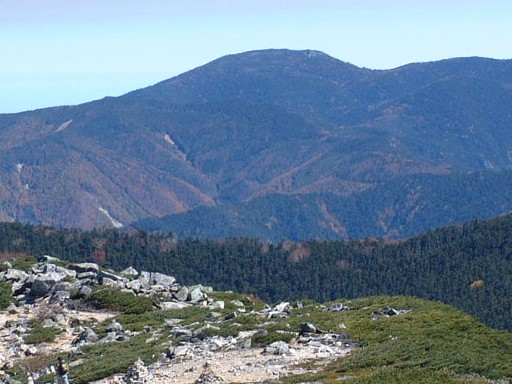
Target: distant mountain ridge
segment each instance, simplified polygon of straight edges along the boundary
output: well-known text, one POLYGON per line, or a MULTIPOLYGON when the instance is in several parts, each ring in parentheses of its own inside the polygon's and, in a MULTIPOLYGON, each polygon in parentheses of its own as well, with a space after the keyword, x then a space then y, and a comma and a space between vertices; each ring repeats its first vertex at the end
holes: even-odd
MULTIPOLYGON (((377 192, 399 180, 418 180, 418 187, 426 182, 423 176, 438 175, 436 193, 444 195, 441 185, 450 185, 447 195, 454 196, 455 185, 449 181, 483 172, 482 177, 495 180, 493 187, 472 196, 470 210, 477 217, 488 217, 512 210, 512 200, 504 193, 499 195, 499 204, 483 203, 487 196, 505 185, 512 159, 512 61, 477 58, 460 58, 427 63, 417 63, 383 71, 360 68, 317 51, 264 50, 227 56, 176 77, 116 98, 108 98, 72 107, 60 107, 0 116, 0 172, 3 182, 0 186, 0 219, 71 227, 122 226, 138 220, 191 212, 185 232, 200 231, 208 217, 192 212, 195 208, 210 207, 223 215, 233 212, 233 205, 245 206, 258 217, 260 207, 254 203, 265 199, 282 211, 296 200, 308 201, 319 195, 334 196, 335 206, 318 204, 301 218, 320 237, 366 235, 357 222, 369 224, 367 218, 344 220, 343 216, 329 213, 343 210, 349 201, 371 195, 372 203, 357 203, 376 207, 375 215, 406 224, 376 233, 386 237, 399 237, 459 220, 448 214, 419 226, 385 201, 377 192), (331 217, 335 231, 308 221, 315 216, 331 217)), ((423 198, 421 203, 429 207, 437 197, 423 198)), ((288 237, 275 229, 271 238, 288 237)), ((445 203, 455 207, 458 203, 451 198, 445 203)))

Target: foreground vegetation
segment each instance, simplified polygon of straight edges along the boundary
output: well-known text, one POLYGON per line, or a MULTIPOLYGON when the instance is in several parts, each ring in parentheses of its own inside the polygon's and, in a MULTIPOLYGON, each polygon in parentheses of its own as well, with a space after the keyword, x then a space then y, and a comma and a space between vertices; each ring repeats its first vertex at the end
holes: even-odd
MULTIPOLYGON (((512 333, 492 330, 470 316, 444 304, 411 297, 397 296, 381 296, 342 301, 351 310, 336 312, 326 310, 331 303, 323 305, 310 301, 304 302, 302 307, 295 308, 289 316, 269 321, 268 317, 255 315, 264 305, 260 302, 241 295, 217 292, 210 295, 229 303, 233 300, 242 300, 246 305, 246 312, 231 320, 223 320, 234 308, 228 304, 225 309, 216 309, 222 316, 212 317, 212 310, 201 306, 166 311, 152 310, 141 313, 120 313, 115 319, 131 331, 154 330, 150 332, 143 332, 123 342, 104 343, 83 347, 82 354, 70 359, 83 361, 72 370, 73 383, 86 383, 128 370, 139 357, 147 364, 154 362, 171 345, 179 345, 180 337, 170 333, 166 321, 170 319, 181 319, 181 325, 197 330, 207 323, 216 326, 209 329, 207 336, 219 335, 224 336, 236 335, 240 330, 263 329, 268 331, 263 339, 260 335, 253 336, 253 345, 264 346, 276 340, 289 341, 297 335, 301 322, 311 322, 324 331, 348 334, 350 342, 357 347, 352 354, 326 366, 311 362, 307 368, 315 368, 316 373, 292 376, 280 380, 286 383, 313 382, 334 383, 345 377, 347 383, 361 384, 366 383, 487 383, 491 380, 512 379, 512 333), (374 314, 382 312, 385 307, 408 310, 404 314, 374 319, 374 314)), ((111 293, 95 303, 105 308, 118 304, 117 292, 107 291, 111 293)), ((133 297, 132 302, 125 301, 123 308, 133 308, 141 298, 133 297)), ((95 332, 102 336, 107 323, 94 325, 95 332)), ((15 368, 22 371, 22 364, 15 368)))
POLYGON ((459 379, 464 378, 474 380, 479 377, 495 379, 502 377, 512 377, 512 368, 509 363, 512 358, 512 335, 507 332, 493 331, 469 316, 438 302, 430 302, 407 297, 377 297, 353 301, 349 304, 358 311, 351 311, 345 314, 344 320, 352 335, 363 343, 359 352, 331 367, 337 373, 372 377, 379 382, 390 382, 391 377, 398 383, 408 377, 408 382, 420 382, 429 376, 442 378, 449 376, 459 379), (370 321, 372 311, 378 310, 384 303, 393 307, 412 309, 408 314, 370 321))

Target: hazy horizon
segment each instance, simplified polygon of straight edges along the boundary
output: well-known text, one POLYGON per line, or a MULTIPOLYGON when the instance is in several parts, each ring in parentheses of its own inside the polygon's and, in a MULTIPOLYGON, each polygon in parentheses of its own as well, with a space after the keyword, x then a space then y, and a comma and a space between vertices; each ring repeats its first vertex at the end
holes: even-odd
POLYGON ((484 3, 474 0, 456 0, 449 3, 436 0, 423 4, 402 0, 392 0, 383 4, 377 0, 317 1, 265 0, 252 4, 222 0, 198 1, 194 2, 149 0, 141 1, 96 0, 85 3, 77 1, 49 0, 42 6, 34 0, 22 2, 7 0, 3 4, 0 20, 0 42, 5 57, 0 64, 0 113, 16 112, 52 106, 77 104, 109 96, 116 96, 173 77, 223 56, 247 51, 274 48, 320 50, 340 60, 371 69, 390 69, 414 62, 434 61, 448 58, 478 56, 499 59, 512 58, 512 50, 507 44, 507 37, 512 36, 512 24, 508 20, 512 4, 503 0, 492 0, 484 3))

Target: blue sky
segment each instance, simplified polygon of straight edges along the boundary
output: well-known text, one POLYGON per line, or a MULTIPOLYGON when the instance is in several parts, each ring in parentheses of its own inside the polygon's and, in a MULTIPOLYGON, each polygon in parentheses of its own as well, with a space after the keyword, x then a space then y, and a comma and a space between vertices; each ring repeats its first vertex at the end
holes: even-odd
POLYGON ((481 56, 502 59, 512 58, 512 21, 512 2, 508 0, 336 0, 246 0, 141 0, 0 0, 0 113, 21 111, 50 106, 75 104, 109 96, 116 96, 174 76, 227 54, 267 48, 314 49, 359 66, 375 69, 387 69, 410 63, 464 56, 481 56))

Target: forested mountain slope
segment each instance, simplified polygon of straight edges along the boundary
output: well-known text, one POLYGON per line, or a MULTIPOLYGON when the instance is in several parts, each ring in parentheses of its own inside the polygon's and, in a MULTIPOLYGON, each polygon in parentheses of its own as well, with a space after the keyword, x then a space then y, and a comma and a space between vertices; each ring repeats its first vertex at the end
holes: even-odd
MULTIPOLYGON (((420 190, 432 175, 464 177, 478 172, 493 171, 499 186, 501 176, 507 180, 512 158, 512 61, 477 58, 463 58, 407 65, 396 69, 380 71, 360 68, 316 51, 264 50, 227 56, 166 81, 116 98, 108 98, 76 106, 58 107, 16 114, 0 115, 0 219, 69 227, 122 226, 138 220, 187 212, 198 207, 215 207, 221 216, 229 215, 233 204, 256 210, 263 217, 268 213, 251 202, 278 197, 285 200, 280 206, 283 210, 296 199, 310 201, 320 194, 374 199, 360 204, 375 204, 386 212, 391 208, 377 191, 396 187, 395 180, 418 180, 420 190)), ((379 235, 399 238, 431 227, 466 219, 440 213, 428 226, 418 225, 405 214, 396 214, 392 221, 412 224, 396 226, 372 222, 372 233, 354 229, 334 214, 346 231, 327 231, 325 238, 379 235)), ((503 195, 496 210, 484 197, 493 191, 487 188, 474 203, 476 217, 486 217, 511 211, 512 203, 503 195)), ((298 232, 291 231, 292 223, 283 223, 284 232, 271 234, 276 238, 299 238, 298 232)), ((312 217, 326 216, 324 204, 312 204, 312 217)), ((327 207, 329 213, 344 210, 349 201, 335 198, 340 204, 327 207)), ((209 217, 198 215, 187 231, 194 231, 209 217)), ((323 224, 308 221, 306 226, 322 234, 323 224)), ((453 184, 447 180, 436 185, 447 185, 450 191, 439 194, 453 195, 453 184)), ((466 190, 461 190, 461 198, 467 200, 466 190)), ((353 221, 365 220, 364 216, 354 217, 353 221)), ((446 204, 457 205, 453 198, 446 204)))
POLYGON ((137 269, 159 271, 173 275, 185 284, 195 284, 199 281, 219 289, 253 294, 270 301, 310 298, 320 301, 385 294, 398 295, 406 294, 446 302, 474 315, 493 327, 512 329, 512 214, 487 221, 476 221, 432 231, 404 241, 394 242, 373 239, 354 241, 321 241, 268 243, 246 238, 219 240, 179 240, 173 236, 135 231, 130 233, 108 230, 84 232, 8 224, 0 225, 0 247, 4 258, 26 254, 49 254, 73 261, 90 260, 117 269, 133 266, 137 269))
POLYGON ((246 203, 233 203, 220 206, 198 207, 188 212, 166 216, 162 218, 152 218, 133 223, 132 227, 151 231, 172 232, 181 237, 193 237, 209 239, 245 236, 250 236, 265 240, 275 241, 290 240, 295 241, 319 239, 359 239, 369 237, 394 238, 407 237, 448 224, 458 224, 477 218, 491 218, 512 210, 512 171, 497 172, 485 171, 469 174, 437 175, 413 175, 397 178, 389 182, 350 196, 342 196, 331 193, 314 193, 290 196, 272 195, 256 198, 246 203))

